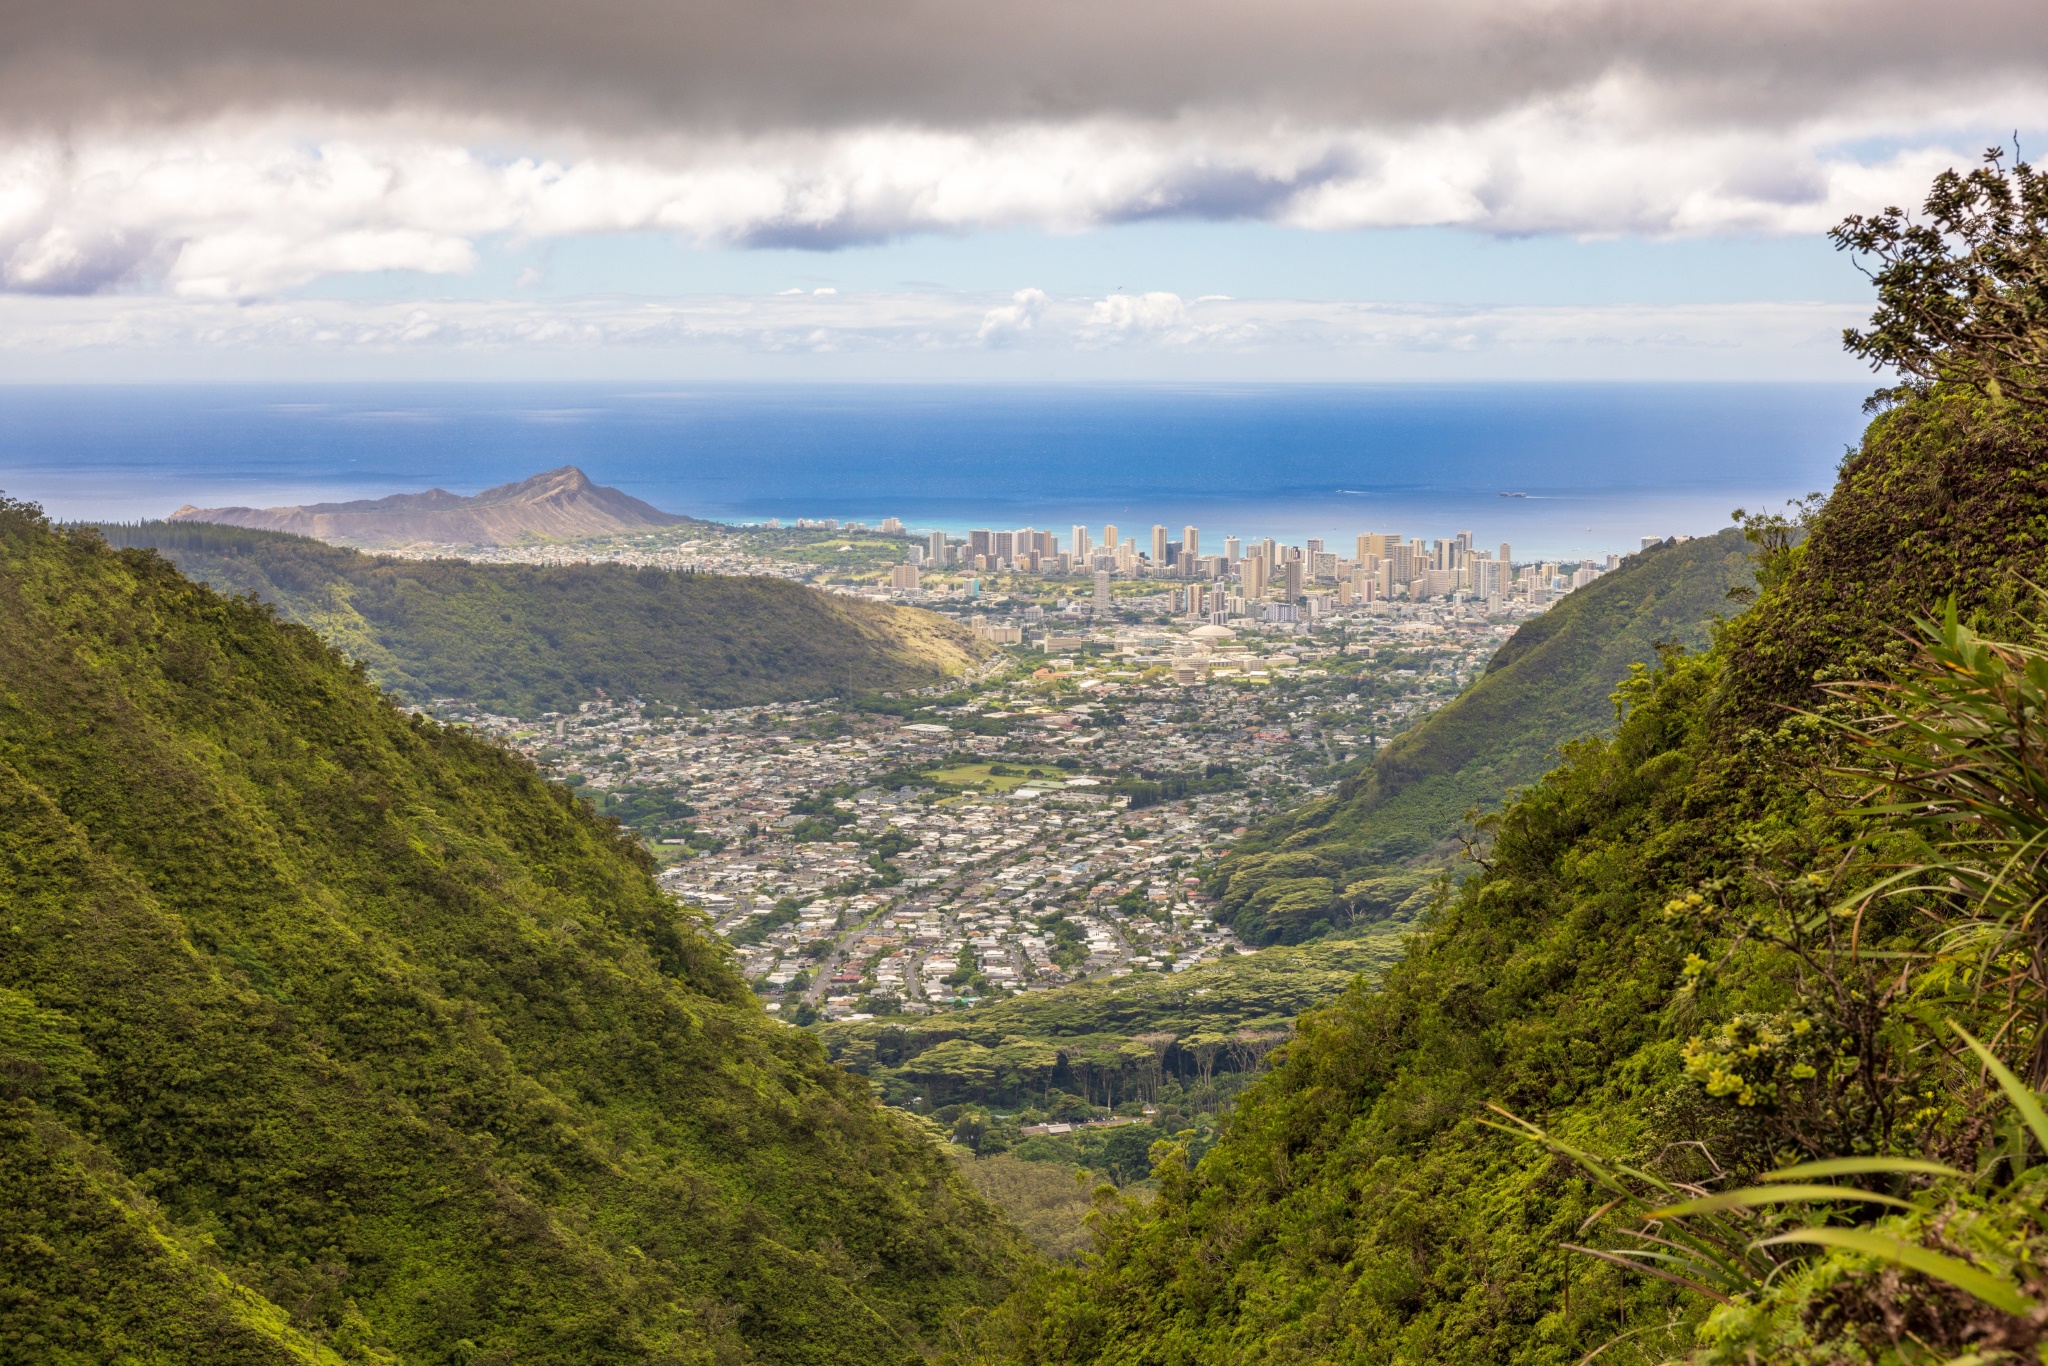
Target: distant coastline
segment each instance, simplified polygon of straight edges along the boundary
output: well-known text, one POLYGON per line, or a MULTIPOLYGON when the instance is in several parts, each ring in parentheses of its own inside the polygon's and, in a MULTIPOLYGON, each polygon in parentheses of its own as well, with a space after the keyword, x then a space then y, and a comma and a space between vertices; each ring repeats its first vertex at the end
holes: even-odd
POLYGON ((181 505, 263 507, 376 497, 439 486, 464 494, 567 463, 664 511, 735 522, 831 517, 939 529, 1089 523, 1196 525, 1217 536, 1342 537, 1369 529, 1434 534, 1460 529, 1546 555, 1633 549, 1643 535, 1717 530, 1732 507, 1766 505, 1829 484, 1843 447, 1861 431, 1860 385, 1418 385, 1069 388, 448 385, 0 388, 0 492, 44 503, 58 517, 124 520, 163 516, 181 505))

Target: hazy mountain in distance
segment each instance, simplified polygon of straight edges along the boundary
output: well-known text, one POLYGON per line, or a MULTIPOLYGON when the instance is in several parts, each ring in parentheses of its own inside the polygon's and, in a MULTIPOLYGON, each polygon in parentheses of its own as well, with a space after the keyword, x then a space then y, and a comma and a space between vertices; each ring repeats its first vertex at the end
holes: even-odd
POLYGON ((364 545, 393 545, 420 542, 473 545, 513 544, 528 538, 569 540, 684 524, 696 519, 664 512, 619 490, 594 484, 578 467, 566 466, 466 497, 438 489, 368 500, 259 509, 240 507, 203 509, 187 505, 171 514, 169 520, 213 523, 298 534, 330 542, 364 545))

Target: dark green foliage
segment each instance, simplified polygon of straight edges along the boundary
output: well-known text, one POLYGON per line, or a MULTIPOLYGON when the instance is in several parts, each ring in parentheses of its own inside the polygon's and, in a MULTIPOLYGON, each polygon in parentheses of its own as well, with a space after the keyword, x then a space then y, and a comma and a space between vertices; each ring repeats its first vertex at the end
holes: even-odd
MULTIPOLYGON (((1046 1273, 983 1326, 984 1358, 1038 1363, 1575 1362, 1627 1332, 1626 1352, 1657 1361, 1689 1350, 1708 1301, 1563 1248, 1618 1236, 1594 1214, 1610 1199, 1572 1160, 1488 1126, 1487 1103, 1506 1107, 1568 1143, 1682 1180, 1733 1184, 1792 1159, 1844 1152, 1919 1151, 1970 1169, 2027 1144, 1984 1106, 1977 1072, 1926 1046, 1944 1013, 1968 1016, 1996 1034, 2019 963, 1999 958, 1997 990, 1974 991, 1937 961, 1910 999, 1893 998, 1899 951, 1929 943, 1915 893, 1834 915, 1831 908, 1913 854, 1910 834, 1851 816, 1845 745, 1821 722, 1761 705, 1773 695, 1818 697, 1810 683, 1876 658, 1916 604, 1958 594, 1964 617, 2013 612, 2013 583, 2048 571, 2030 510, 2041 446, 2003 407, 1937 390, 1880 417, 1782 579, 1705 655, 1672 655, 1622 686, 1626 714, 1611 739, 1586 739, 1494 819, 1484 867, 1454 890, 1377 991, 1359 985, 1333 1008, 1304 1017, 1273 1071, 1246 1092, 1222 1141, 1195 1166, 1164 1149, 1156 1202, 1123 1204, 1103 1223, 1099 1265, 1046 1273), (2007 517, 1960 514, 1950 494, 1963 488, 1984 508, 2008 488, 2007 517), (1850 936, 1872 957, 1841 966, 1850 936)), ((1710 1329, 1719 1361, 1919 1361, 1877 1350, 1909 1331, 1932 1336, 1942 1360, 1988 1342, 2034 1343, 2028 1322, 1975 1319, 1919 1282, 1848 1259, 1785 1280, 1764 1313, 1731 1308, 1710 1329)), ((2016 1205, 1931 1245, 1999 1247, 2008 1258, 2048 1244, 2039 1215, 2016 1205)), ((2031 1024, 2001 1043, 2010 1058, 2033 1047, 2031 1024)), ((1289 876, 1336 881, 1337 870, 1305 863, 1289 876)))
POLYGON ((1846 330, 1846 347, 1879 370, 1895 369, 1922 393, 1940 379, 1968 386, 1976 395, 2012 399, 2036 408, 2048 407, 2048 368, 2044 368, 2040 340, 2048 325, 2048 301, 2041 284, 2048 271, 2048 179, 2023 160, 2005 170, 2003 149, 1991 148, 1979 168, 1964 174, 1948 169, 1937 176, 1925 201, 1926 220, 1916 223, 1895 207, 1872 216, 1852 215, 1829 234, 1840 249, 1875 258, 1879 307, 1867 331, 1846 330))
POLYGON ((1120 776, 1111 785, 1108 791, 1128 797, 1128 809, 1134 810, 1190 796, 1230 790, 1243 785, 1243 777, 1228 765, 1208 764, 1201 775, 1165 772, 1120 776))
POLYGON ((731 706, 868 690, 922 688, 965 666, 977 649, 964 629, 931 614, 821 592, 777 579, 699 575, 605 564, 549 566, 481 565, 450 560, 412 561, 369 556, 301 537, 203 524, 149 523, 96 528, 115 546, 157 549, 190 577, 230 594, 254 594, 367 665, 374 680, 414 702, 450 696, 518 717, 572 709, 597 691, 672 705, 731 706))
POLYGON ((1534 780, 1553 765, 1566 742, 1611 730, 1616 719, 1611 695, 1633 666, 1655 661, 1660 646, 1702 647, 1718 617, 1731 610, 1728 591, 1750 581, 1749 561, 1742 534, 1734 531, 1646 550, 1521 627, 1496 653, 1483 676, 1453 701, 1386 747, 1370 769, 1346 781, 1336 796, 1306 805, 1255 831, 1221 867, 1212 885, 1222 899, 1222 917, 1253 943, 1298 942, 1330 926, 1423 908, 1435 871, 1451 859, 1468 810, 1489 808, 1512 789, 1534 780))
POLYGON ((110 550, 91 532, 53 533, 29 508, 0 505, 0 1191, 0 1358, 43 1362, 313 1360, 456 1362, 898 1361, 998 1284, 1013 1244, 923 1136, 881 1110, 806 1035, 766 1019, 716 943, 656 889, 638 844, 499 748, 403 714, 310 632, 189 582, 152 553, 110 550))
POLYGON ((794 897, 784 897, 774 904, 769 912, 752 916, 748 920, 727 936, 730 943, 743 946, 761 943, 776 929, 793 923, 797 920, 803 904, 794 897))
POLYGON ((1860 452, 1846 463, 1825 515, 1792 553, 1797 572, 1732 630, 1724 726, 1774 726, 1788 707, 1819 704, 1818 682, 1868 676, 1901 657, 1905 631, 1913 617, 1935 615, 1952 590, 1992 628, 2014 626, 2031 613, 2048 547, 2048 453, 2042 416, 1947 390, 1888 410, 1871 424, 1860 452))

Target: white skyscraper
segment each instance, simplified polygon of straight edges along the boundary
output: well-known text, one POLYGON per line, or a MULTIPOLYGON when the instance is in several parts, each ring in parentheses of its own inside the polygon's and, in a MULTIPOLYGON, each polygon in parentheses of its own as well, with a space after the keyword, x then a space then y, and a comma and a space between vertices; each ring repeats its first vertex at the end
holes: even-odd
POLYGON ((1234 536, 1224 538, 1224 557, 1228 565, 1233 565, 1242 558, 1242 543, 1240 538, 1234 536))
POLYGON ((1156 524, 1152 527, 1151 563, 1155 572, 1162 570, 1166 564, 1167 529, 1164 525, 1156 524))
POLYGON ((1182 556, 1184 561, 1192 561, 1200 556, 1200 536, 1198 528, 1191 526, 1184 526, 1183 533, 1182 556))
POLYGON ((1097 611, 1107 611, 1110 605, 1110 575, 1108 571, 1097 570, 1094 574, 1094 606, 1097 611))
POLYGON ((1071 528, 1072 541, 1071 546, 1071 553, 1077 563, 1082 560, 1091 552, 1090 534, 1086 526, 1077 524, 1071 528))
POLYGON ((927 558, 933 565, 943 567, 947 562, 947 536, 943 531, 934 531, 929 534, 927 545, 927 558))

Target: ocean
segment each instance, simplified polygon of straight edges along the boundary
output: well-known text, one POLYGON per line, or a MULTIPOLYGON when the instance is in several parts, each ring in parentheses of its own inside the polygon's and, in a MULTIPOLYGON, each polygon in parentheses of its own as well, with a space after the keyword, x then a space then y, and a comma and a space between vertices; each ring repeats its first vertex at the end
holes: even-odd
POLYGON ((372 497, 439 486, 462 494, 566 464, 666 509, 722 520, 900 517, 911 528, 1042 527, 1064 535, 1073 523, 1201 528, 1205 551, 1227 535, 1339 541, 1369 529, 1435 538, 1470 529, 1479 544, 1511 543, 1517 558, 1629 552, 1647 535, 1702 534, 1727 525, 1731 508, 1769 506, 1827 487, 1864 423, 1858 384, 1512 384, 1061 386, 244 385, 0 387, 0 494, 38 502, 60 519, 159 518, 182 504, 259 506, 372 497))

